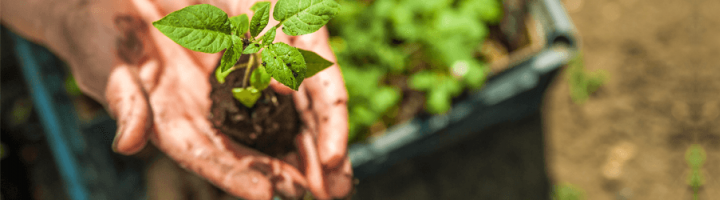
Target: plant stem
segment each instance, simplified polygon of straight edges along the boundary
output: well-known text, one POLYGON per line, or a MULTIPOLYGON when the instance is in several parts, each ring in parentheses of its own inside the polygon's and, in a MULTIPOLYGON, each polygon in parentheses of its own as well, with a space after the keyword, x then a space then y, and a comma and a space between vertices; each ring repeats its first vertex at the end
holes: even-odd
POLYGON ((251 55, 247 64, 247 66, 243 79, 243 88, 245 88, 247 87, 249 83, 248 82, 248 78, 250 75, 250 71, 254 63, 253 63, 255 58, 255 54, 251 54, 251 55))
POLYGON ((260 53, 256 53, 252 54, 258 59, 255 60, 255 64, 259 66, 261 65, 262 61, 260 53))
POLYGON ((249 63, 245 63, 237 65, 236 65, 230 68, 231 72, 232 71, 246 67, 248 64, 249 63))

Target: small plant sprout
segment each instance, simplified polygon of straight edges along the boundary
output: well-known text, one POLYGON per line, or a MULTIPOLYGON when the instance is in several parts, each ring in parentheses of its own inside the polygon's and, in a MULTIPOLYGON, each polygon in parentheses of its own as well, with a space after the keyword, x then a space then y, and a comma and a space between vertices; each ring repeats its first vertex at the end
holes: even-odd
POLYGON ((704 178, 701 171, 702 166, 704 163, 706 158, 706 154, 704 150, 701 145, 697 144, 693 144, 687 149, 685 156, 687 162, 691 169, 689 176, 688 174, 687 183, 691 188, 693 192, 693 199, 698 199, 699 191, 702 186, 703 186, 704 182, 704 178))
POLYGON ((562 183, 564 184, 554 186, 551 196, 551 200, 582 200, 586 199, 585 196, 585 192, 580 188, 574 185, 567 183, 562 183))
POLYGON ((572 59, 568 65, 567 74, 570 92, 571 99, 577 104, 582 104, 586 102, 594 92, 598 90, 601 86, 607 82, 609 78, 607 71, 601 70, 596 71, 592 72, 588 72, 585 68, 582 55, 580 52, 576 57, 572 59))
POLYGON ((312 33, 318 30, 339 12, 340 5, 333 0, 280 0, 276 3, 273 13, 273 18, 279 22, 261 35, 262 31, 266 29, 270 16, 271 3, 266 1, 255 3, 250 9, 255 13, 250 20, 246 14, 230 17, 221 9, 207 4, 192 5, 176 11, 153 23, 158 30, 178 44, 191 50, 207 53, 217 53, 225 50, 222 56, 220 65, 214 73, 219 83, 223 84, 227 76, 233 71, 239 69, 245 69, 245 74, 241 87, 232 89, 233 96, 244 105, 251 109, 261 95, 261 91, 268 88, 271 77, 294 90, 298 89, 303 80, 334 64, 313 52, 296 48, 282 42, 273 43, 278 28, 282 27, 282 31, 287 35, 294 36, 312 33), (243 53, 251 55, 248 62, 235 65, 243 53))

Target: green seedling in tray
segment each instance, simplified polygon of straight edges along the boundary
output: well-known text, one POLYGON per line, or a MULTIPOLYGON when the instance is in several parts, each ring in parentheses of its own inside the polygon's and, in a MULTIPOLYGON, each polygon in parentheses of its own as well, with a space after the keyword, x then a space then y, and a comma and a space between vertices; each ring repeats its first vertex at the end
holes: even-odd
POLYGON ((424 96, 423 109, 430 114, 444 114, 451 110, 453 100, 465 91, 481 89, 490 73, 490 67, 480 55, 480 48, 490 33, 490 25, 496 24, 503 19, 503 8, 501 0, 432 0, 428 1, 408 0, 376 0, 370 1, 348 0, 339 0, 343 10, 330 22, 331 44, 342 70, 349 97, 348 105, 350 141, 361 140, 367 136, 371 127, 387 127, 399 122, 396 117, 409 111, 402 107, 402 103, 417 102, 408 90, 421 91, 424 96))
POLYGON ((264 34, 260 35, 267 26, 270 18, 271 3, 266 1, 255 3, 250 9, 255 13, 250 20, 246 14, 230 17, 221 9, 207 4, 192 5, 171 13, 153 24, 158 30, 178 44, 193 51, 208 53, 217 53, 224 50, 219 67, 215 70, 215 75, 219 83, 224 83, 227 76, 233 71, 239 69, 245 69, 246 74, 243 80, 243 87, 232 89, 233 96, 245 106, 252 108, 261 95, 261 91, 268 88, 271 77, 294 90, 298 89, 303 80, 334 64, 313 52, 296 48, 282 42, 273 43, 278 29, 282 27, 282 31, 287 35, 294 36, 312 33, 318 30, 339 12, 340 5, 333 0, 279 0, 274 8, 272 17, 280 23, 268 29, 264 34), (249 54, 251 59, 246 63, 236 65, 242 54, 249 54))

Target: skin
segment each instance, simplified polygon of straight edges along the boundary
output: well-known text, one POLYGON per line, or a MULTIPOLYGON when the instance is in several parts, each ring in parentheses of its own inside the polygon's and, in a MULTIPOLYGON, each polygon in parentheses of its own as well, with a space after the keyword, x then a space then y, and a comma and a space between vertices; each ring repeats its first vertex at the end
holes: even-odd
MULTIPOLYGON (((158 31, 150 24, 171 12, 200 2, 217 6, 232 16, 252 12, 248 9, 256 1, 210 0, 164 0, 92 1, 2 0, 3 24, 15 32, 33 41, 44 45, 69 64, 79 86, 87 94, 105 105, 117 121, 119 127, 112 149, 119 153, 129 155, 138 152, 150 141, 182 167, 196 173, 230 194, 247 199, 271 199, 274 194, 298 199, 308 189, 318 199, 340 198, 348 195, 352 188, 352 168, 346 155, 347 125, 346 93, 339 67, 335 65, 305 80, 298 91, 293 91, 273 80, 271 86, 276 92, 294 95, 298 110, 306 126, 296 141, 300 151, 281 159, 267 156, 252 149, 233 143, 229 138, 215 130, 207 119, 211 103, 209 98, 210 86, 207 80, 222 55, 193 52, 178 45, 158 31)), ((315 33, 293 38, 277 31, 276 42, 281 41, 300 48, 310 50, 331 61, 337 61, 328 44, 328 32, 324 28, 315 33)), ((278 23, 271 18, 269 27, 278 23)))

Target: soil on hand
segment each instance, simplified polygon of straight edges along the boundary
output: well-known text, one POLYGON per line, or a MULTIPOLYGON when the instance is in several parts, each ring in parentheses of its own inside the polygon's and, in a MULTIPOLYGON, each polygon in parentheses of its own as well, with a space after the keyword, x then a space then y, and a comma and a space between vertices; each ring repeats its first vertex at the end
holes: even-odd
MULTIPOLYGON (((216 129, 229 136, 235 141, 241 144, 255 149, 268 155, 276 157, 280 157, 290 152, 297 151, 293 140, 298 133, 300 125, 299 116, 297 112, 291 95, 283 95, 275 93, 271 88, 265 89, 255 105, 251 108, 246 107, 233 97, 231 90, 236 87, 242 87, 242 83, 245 72, 244 68, 231 72, 226 78, 226 83, 220 84, 213 73, 209 79, 212 86, 210 97, 213 103, 211 108, 210 119, 216 129)), ((248 55, 244 55, 239 61, 247 60, 248 55)))

